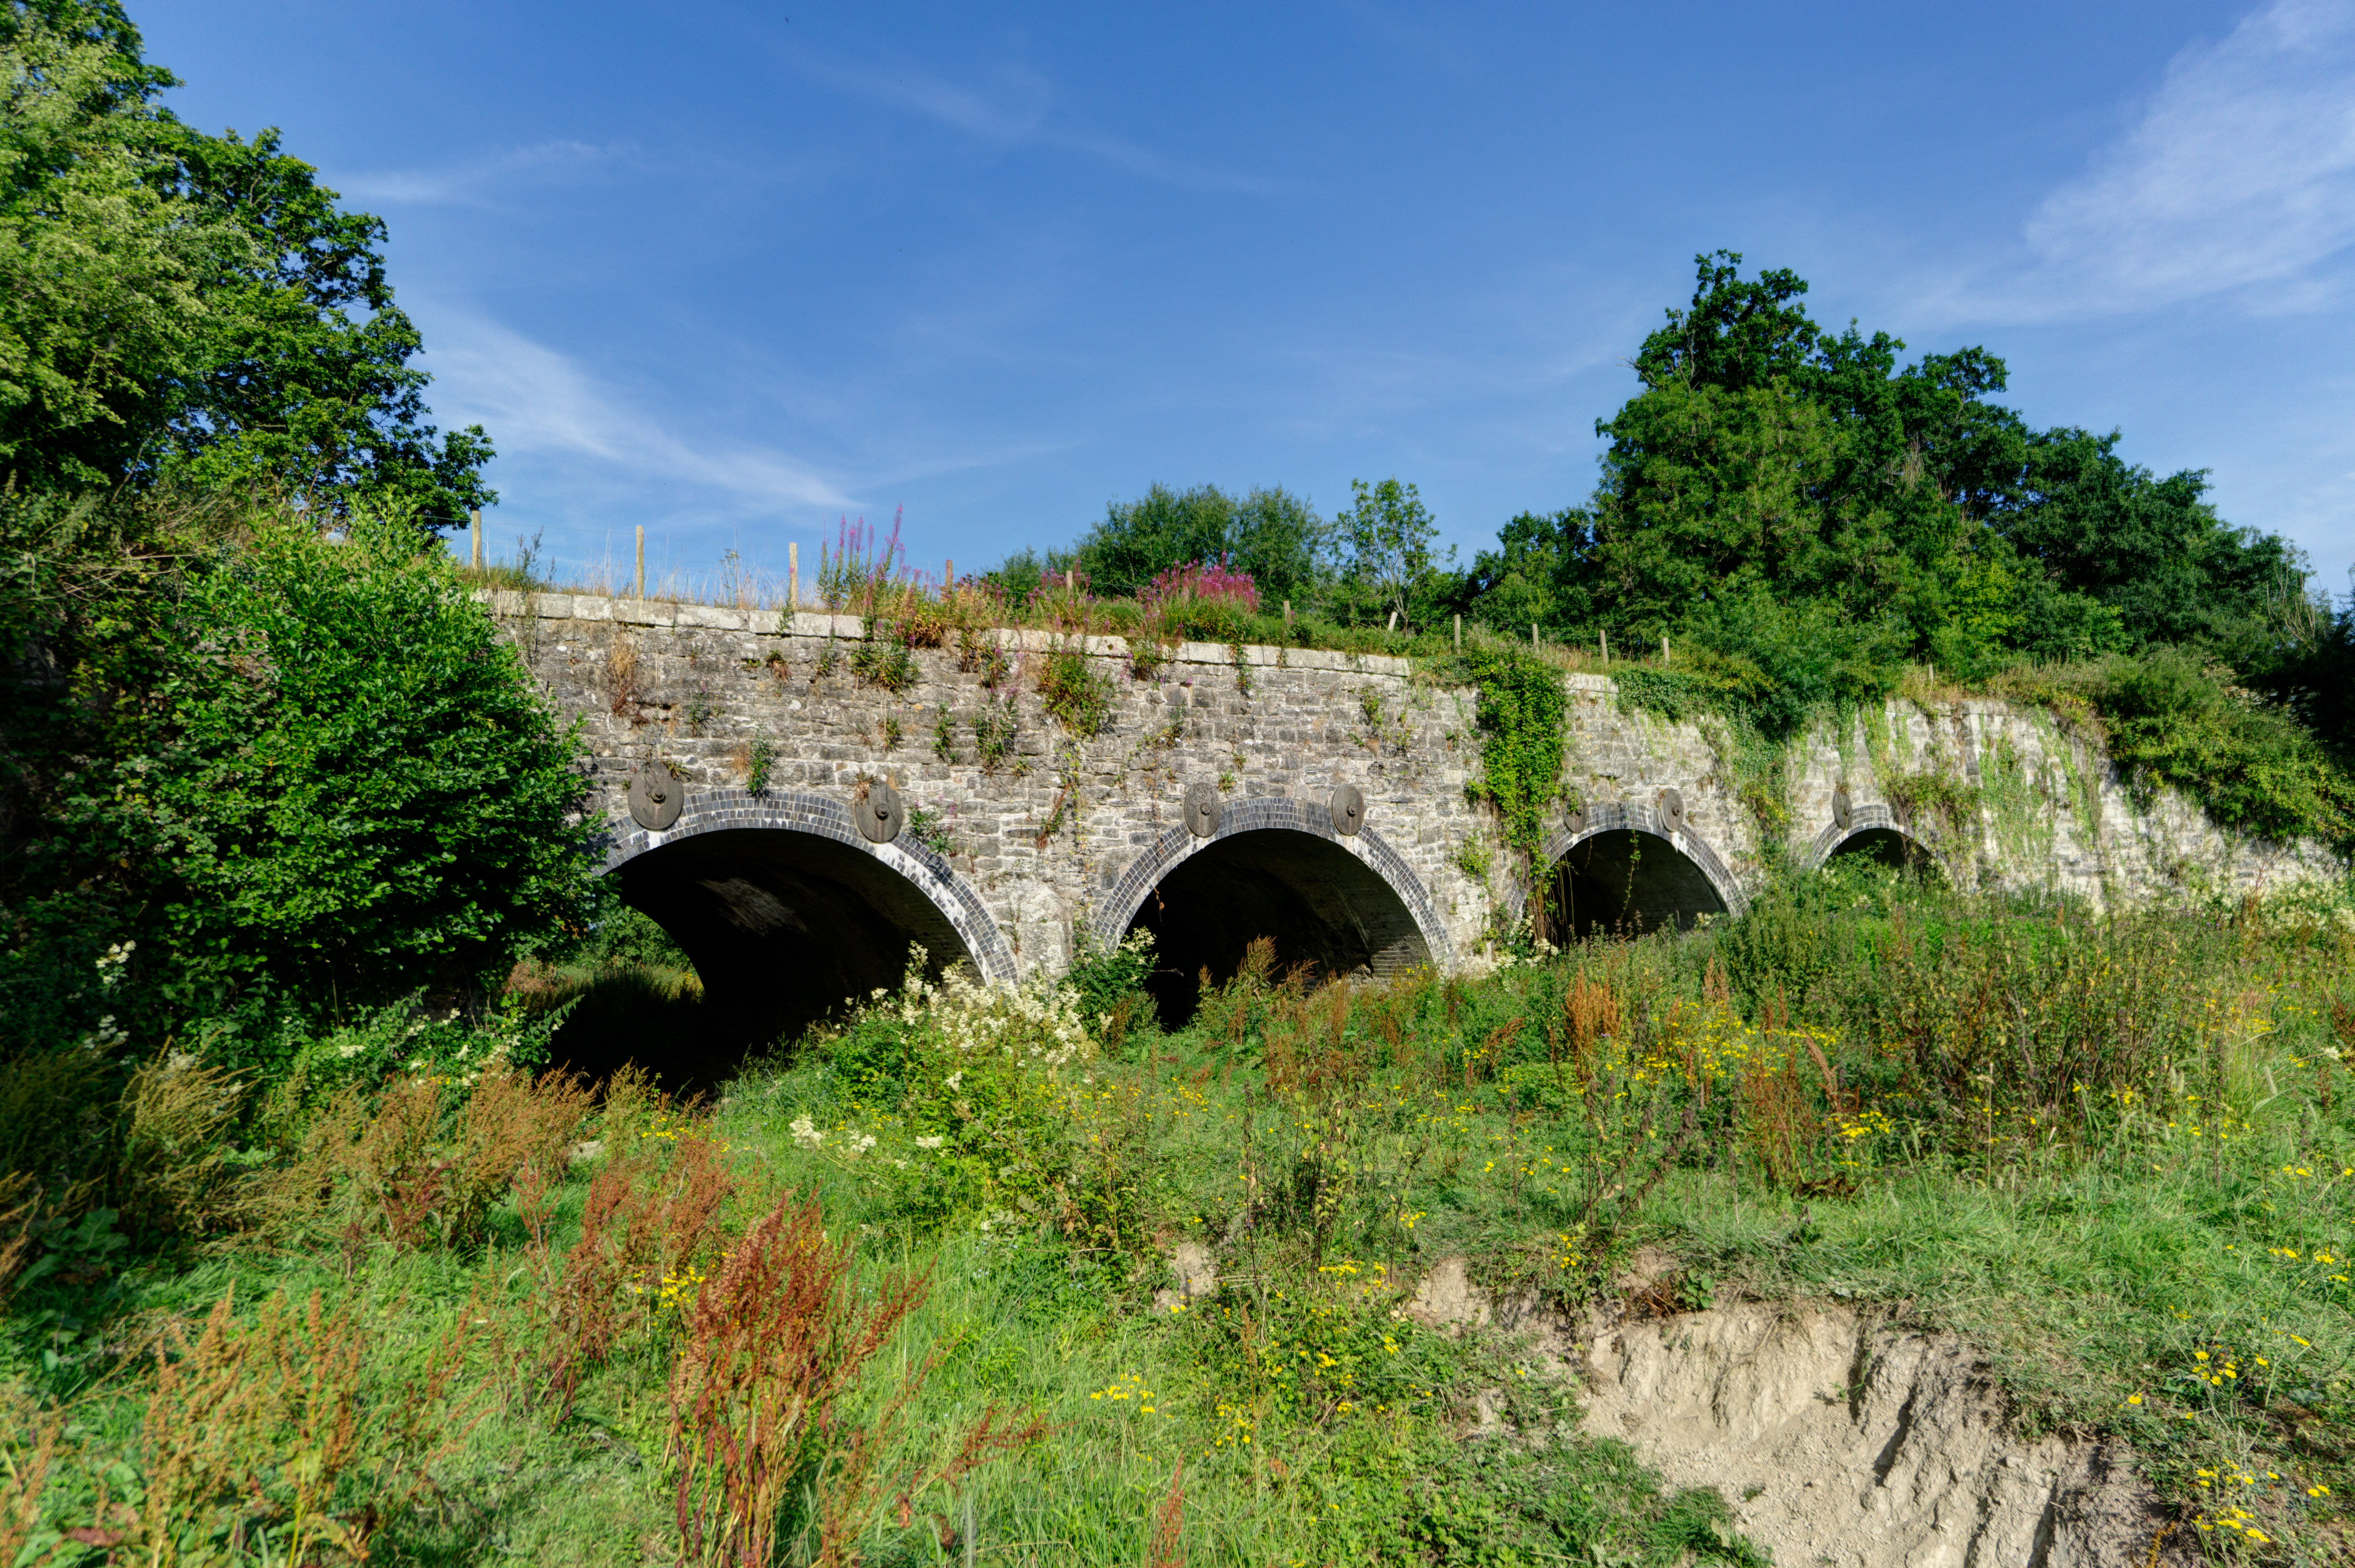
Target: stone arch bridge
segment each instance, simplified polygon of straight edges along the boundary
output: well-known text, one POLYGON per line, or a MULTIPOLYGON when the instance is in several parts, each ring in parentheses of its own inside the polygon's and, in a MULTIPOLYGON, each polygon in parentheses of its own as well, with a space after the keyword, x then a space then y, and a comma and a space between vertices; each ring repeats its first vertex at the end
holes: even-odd
MULTIPOLYGON (((1189 1007, 1196 973, 1231 973, 1251 938, 1273 937, 1280 961, 1359 978, 1482 963, 1497 931, 1526 914, 1494 820, 1466 792, 1480 766, 1476 695, 1399 658, 1188 642, 1142 663, 1123 639, 1001 630, 969 647, 896 652, 865 640, 859 619, 556 594, 492 594, 488 607, 558 705, 583 724, 611 875, 688 950, 713 1001, 751 1038, 771 1038, 900 976, 910 942, 998 981, 1065 969, 1079 940, 1150 929, 1162 957, 1165 1011, 1189 1007), (1098 733, 1075 736, 1042 706, 1040 675, 1074 656, 1104 699, 1098 733)), ((1564 674, 1571 700, 1565 802, 1550 823, 1540 883, 1555 934, 1649 928, 1737 912, 1775 863, 1817 866, 1843 854, 1913 861, 1964 885, 2055 887, 2100 902, 2180 888, 2235 890, 2330 869, 2321 850, 2234 841, 2181 800, 2127 789, 2097 748, 2035 712, 1984 701, 1900 703, 1801 743, 1779 808, 1744 805, 1730 736, 1635 712, 1607 677, 1564 674)))

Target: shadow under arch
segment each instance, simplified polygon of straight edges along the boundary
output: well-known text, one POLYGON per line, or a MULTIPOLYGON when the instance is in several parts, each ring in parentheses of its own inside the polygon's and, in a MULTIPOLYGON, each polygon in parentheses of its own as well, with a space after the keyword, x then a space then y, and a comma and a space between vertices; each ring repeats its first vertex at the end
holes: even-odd
POLYGON ((1827 825, 1810 843, 1802 862, 1807 870, 1821 870, 1837 859, 1860 857, 1887 867, 1945 878, 1945 864, 1927 843, 1897 822, 1888 805, 1877 803, 1851 806, 1847 828, 1834 822, 1827 825))
POLYGON ((626 1055, 679 1081, 707 1082, 753 1049, 797 1033, 852 998, 899 985, 911 943, 923 945, 933 975, 963 961, 992 981, 1013 981, 1018 966, 1001 934, 968 885, 934 852, 906 838, 878 845, 859 834, 847 803, 811 792, 695 789, 670 829, 652 832, 624 820, 611 840, 602 872, 618 882, 621 899, 661 925, 692 959, 705 991, 690 1040, 631 1042, 626 1055))
POLYGON ((1167 831, 1128 865, 1097 904, 1090 924, 1103 939, 1117 940, 1139 927, 1154 933, 1157 969, 1148 987, 1165 1025, 1180 1026, 1195 1011, 1198 975, 1206 967, 1216 982, 1234 975, 1252 939, 1273 938, 1280 969, 1305 963, 1324 977, 1381 979, 1422 965, 1454 968, 1453 940, 1418 875, 1379 832, 1369 825, 1351 836, 1337 832, 1324 803, 1258 797, 1229 803, 1214 833, 1199 838, 1182 824, 1167 831))
MULTIPOLYGON (((1747 906, 1746 894, 1713 847, 1689 829, 1669 824, 1653 807, 1636 803, 1613 803, 1590 808, 1578 826, 1561 828, 1550 837, 1541 853, 1548 871, 1541 884, 1555 938, 1690 928, 1702 915, 1739 914, 1747 906)), ((1524 909, 1518 888, 1508 895, 1509 912, 1518 918, 1524 909)))

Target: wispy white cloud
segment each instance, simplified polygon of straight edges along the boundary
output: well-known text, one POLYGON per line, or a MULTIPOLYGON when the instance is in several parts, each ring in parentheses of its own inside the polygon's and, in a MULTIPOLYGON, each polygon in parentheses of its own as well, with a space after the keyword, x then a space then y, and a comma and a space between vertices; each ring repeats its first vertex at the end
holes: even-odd
POLYGON ((774 512, 786 508, 842 508, 857 504, 822 467, 775 447, 690 440, 595 378, 575 360, 493 322, 446 319, 438 324, 428 366, 436 377, 435 406, 446 424, 482 423, 490 429, 502 455, 588 460, 619 477, 685 485, 733 510, 774 512))
POLYGON ((1022 66, 1001 67, 985 85, 962 84, 917 69, 877 70, 827 61, 805 54, 794 57, 795 64, 813 79, 918 115, 1003 149, 1034 147, 1087 157, 1133 175, 1181 188, 1264 195, 1279 190, 1279 182, 1172 158, 1119 136, 1064 128, 1050 122, 1053 94, 1050 81, 1022 66))
POLYGON ((391 205, 491 205, 497 191, 524 184, 545 185, 577 179, 635 160, 636 150, 625 144, 600 146, 570 140, 552 140, 436 169, 347 173, 335 177, 336 186, 345 196, 357 200, 391 205))
POLYGON ((988 89, 954 83, 914 69, 893 71, 869 70, 802 55, 795 60, 812 79, 917 114, 973 136, 1010 146, 1034 140, 1043 129, 1052 95, 1046 79, 1020 67, 1001 68, 988 89))
POLYGON ((2050 194, 2024 227, 2025 262, 1994 281, 1964 286, 1957 313, 2019 317, 2158 309, 2200 298, 2238 293, 2253 307, 2279 310, 2310 306, 2336 291, 2321 271, 2355 241, 2355 0, 2275 0, 2218 42, 2190 48, 2177 57, 2135 124, 2081 176, 2050 194))

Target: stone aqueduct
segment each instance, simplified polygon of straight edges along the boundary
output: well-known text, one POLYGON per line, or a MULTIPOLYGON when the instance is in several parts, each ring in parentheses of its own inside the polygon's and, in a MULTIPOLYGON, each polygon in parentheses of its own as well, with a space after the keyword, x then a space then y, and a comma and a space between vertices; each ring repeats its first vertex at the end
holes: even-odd
MULTIPOLYGON (((1230 969, 1251 938, 1273 936, 1280 959, 1358 976, 1479 962, 1498 923, 1521 914, 1495 821, 1466 792, 1480 765, 1475 691, 1439 683, 1402 659, 1273 647, 1185 644, 1141 674, 1124 641, 1003 630, 976 650, 919 650, 886 689, 855 619, 554 594, 494 594, 489 607, 558 705, 582 721, 608 832, 607 871, 690 952, 712 1000, 768 1037, 898 977, 911 942, 997 981, 1066 967, 1082 929, 1114 940, 1137 925, 1155 932, 1174 996, 1199 969, 1230 969), (1081 652, 1112 680, 1110 720, 1092 739, 1071 736, 1044 712, 1037 677, 1057 650, 1081 652)), ((2034 712, 1981 700, 1902 702, 1803 743, 1782 821, 1768 828, 1742 800, 1730 736, 1630 710, 1607 677, 1568 673, 1570 796, 1552 821, 1544 858, 1579 926, 1646 927, 1738 910, 1777 859, 1815 866, 1840 854, 1913 855, 1964 885, 2057 887, 2102 903, 2178 888, 2235 891, 2334 870, 2322 850, 2234 840, 2179 798, 2138 796, 2095 747, 2034 712)))

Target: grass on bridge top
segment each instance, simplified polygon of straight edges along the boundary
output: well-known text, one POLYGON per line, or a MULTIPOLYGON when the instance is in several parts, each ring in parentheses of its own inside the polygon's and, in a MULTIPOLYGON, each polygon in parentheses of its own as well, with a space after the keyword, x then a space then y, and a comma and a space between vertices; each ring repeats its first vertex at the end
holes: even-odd
POLYGON ((320 1046, 311 1084, 208 1125, 195 1110, 228 1088, 189 1066, 144 1080, 149 1128, 198 1128, 118 1193, 178 1220, 136 1233, 94 1218, 6 1306, 0 1561, 472 1562, 1339 1563, 1758 1562, 1713 1493, 1666 1491, 1618 1445, 1569 1435, 1579 1396, 1504 1337, 1433 1333, 1398 1313, 1416 1280, 1452 1255, 1491 1290, 1533 1290, 1568 1312, 1614 1295, 1638 1247, 1677 1260, 1650 1292, 1685 1308, 1743 1299, 1829 1298, 1972 1340, 2032 1428, 2122 1436, 2212 1557, 2258 1563, 2336 1559, 2355 1481, 2355 1127, 2339 1054, 2355 1044, 2355 922, 2328 903, 2093 915, 2064 906, 1980 900, 1860 874, 1796 885, 1696 935, 1587 944, 1475 980, 1417 975, 1375 990, 1322 987, 1248 966, 1176 1034, 1153 1029, 1109 957, 1062 991, 912 988, 741 1070, 709 1106, 678 1106, 626 1076, 601 1097, 482 1063, 497 1037, 386 1021, 398 1070, 336 1077, 334 1063, 387 1061, 366 1029, 320 1046), (1191 1242, 1215 1259, 1216 1289, 1172 1300, 1171 1251, 1191 1242), (1485 1391, 1508 1435, 1465 1437, 1485 1391))

